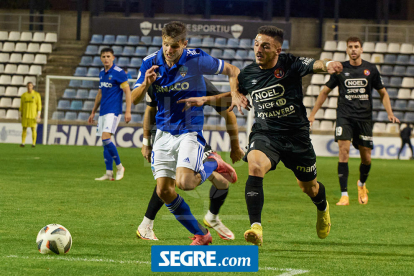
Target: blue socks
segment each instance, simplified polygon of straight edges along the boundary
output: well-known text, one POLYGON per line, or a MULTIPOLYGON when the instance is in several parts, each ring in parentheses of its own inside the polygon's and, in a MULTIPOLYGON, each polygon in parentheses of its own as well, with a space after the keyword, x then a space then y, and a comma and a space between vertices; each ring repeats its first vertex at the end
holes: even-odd
POLYGON ((205 235, 205 234, 200 227, 200 225, 191 212, 190 208, 188 205, 181 196, 177 194, 177 198, 176 198, 169 204, 165 204, 169 210, 183 226, 193 234, 196 235, 205 235))
POLYGON ((120 159, 116 146, 112 143, 111 139, 105 139, 107 140, 102 140, 103 145, 105 149, 106 150, 107 150, 110 155, 113 159, 115 161, 116 165, 119 165, 121 163, 120 159))
POLYGON ((109 152, 105 146, 104 149, 104 159, 106 167, 107 172, 108 171, 112 171, 113 169, 113 159, 110 153, 109 152))
POLYGON ((216 160, 212 159, 208 159, 204 162, 203 167, 204 165, 204 170, 200 171, 201 179, 202 177, 201 183, 202 183, 217 169, 218 165, 216 160))

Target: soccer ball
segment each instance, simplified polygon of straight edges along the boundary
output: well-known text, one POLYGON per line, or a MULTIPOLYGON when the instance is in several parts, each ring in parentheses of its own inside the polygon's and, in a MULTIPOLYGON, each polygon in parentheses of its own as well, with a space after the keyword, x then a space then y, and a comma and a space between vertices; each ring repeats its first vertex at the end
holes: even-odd
POLYGON ((64 226, 57 224, 49 224, 41 229, 38 234, 36 241, 38 249, 41 254, 63 254, 67 253, 70 249, 72 245, 72 238, 70 233, 64 226))

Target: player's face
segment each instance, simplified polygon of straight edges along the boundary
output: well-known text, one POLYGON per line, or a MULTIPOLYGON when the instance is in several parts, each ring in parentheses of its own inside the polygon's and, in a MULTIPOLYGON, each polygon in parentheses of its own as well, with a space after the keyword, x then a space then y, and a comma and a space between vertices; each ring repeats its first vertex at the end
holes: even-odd
POLYGON ((27 87, 28 91, 32 91, 34 87, 32 83, 28 83, 30 84, 27 84, 27 87))
POLYGON ((262 34, 258 34, 255 39, 254 47, 254 51, 256 60, 256 62, 261 68, 265 69, 272 68, 275 64, 276 59, 281 51, 281 47, 280 43, 273 38, 269 36, 262 34))
POLYGON ((101 55, 101 61, 105 67, 111 67, 115 58, 113 54, 110 52, 103 52, 101 55))
POLYGON ((188 41, 184 40, 179 40, 172 38, 168 36, 163 36, 163 48, 162 46, 164 57, 167 63, 177 63, 187 45, 188 41))
POLYGON ((363 51, 361 46, 359 42, 348 42, 347 49, 347 53, 349 56, 350 60, 355 60, 359 59, 363 51))

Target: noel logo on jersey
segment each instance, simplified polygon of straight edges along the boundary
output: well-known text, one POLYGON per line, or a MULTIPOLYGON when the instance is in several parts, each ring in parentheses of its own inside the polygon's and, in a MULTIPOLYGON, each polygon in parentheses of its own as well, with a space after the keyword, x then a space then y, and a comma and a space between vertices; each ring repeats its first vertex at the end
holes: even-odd
POLYGON ((282 78, 284 76, 284 72, 283 69, 279 68, 277 68, 274 72, 275 77, 278 78, 282 78))
POLYGON ((366 69, 364 71, 364 75, 369 76, 370 75, 370 71, 366 69))
POLYGON ((180 75, 183 77, 185 77, 188 71, 188 67, 184 66, 181 66, 179 70, 180 71, 180 75))
POLYGON ((347 88, 360 87, 366 87, 368 83, 367 79, 359 78, 357 79, 349 79, 345 80, 345 85, 347 88))

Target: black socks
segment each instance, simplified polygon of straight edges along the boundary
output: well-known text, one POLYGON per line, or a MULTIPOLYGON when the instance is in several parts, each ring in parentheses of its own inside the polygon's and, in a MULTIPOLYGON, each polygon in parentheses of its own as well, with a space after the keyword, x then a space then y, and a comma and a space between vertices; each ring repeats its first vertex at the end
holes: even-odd
POLYGON ((151 198, 146 211, 145 216, 146 217, 151 220, 154 220, 156 215, 161 208, 164 204, 164 202, 159 197, 156 192, 156 190, 157 186, 155 186, 152 197, 151 198))
POLYGON ((318 182, 319 186, 319 190, 317 195, 311 199, 316 206, 319 211, 325 211, 327 206, 325 189, 324 185, 320 182, 318 182))
POLYGON ((246 183, 245 192, 245 198, 247 206, 249 216, 250 220, 250 225, 256 222, 261 223, 261 214, 264 202, 263 183, 263 177, 249 176, 246 183))
POLYGON ((368 177, 371 166, 371 164, 367 165, 365 165, 361 163, 359 168, 360 172, 360 181, 361 183, 365 183, 368 177))
POLYGON ((210 191, 210 207, 209 209, 212 214, 217 215, 218 215, 219 211, 225 200, 228 194, 228 189, 222 190, 217 189, 214 185, 212 185, 210 191))
POLYGON ((349 171, 348 165, 347 161, 346 163, 339 162, 338 165, 338 174, 341 190, 341 192, 347 192, 347 187, 349 171))

